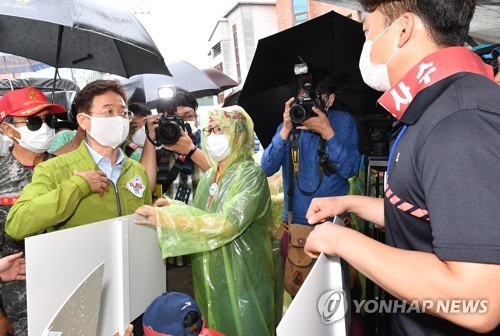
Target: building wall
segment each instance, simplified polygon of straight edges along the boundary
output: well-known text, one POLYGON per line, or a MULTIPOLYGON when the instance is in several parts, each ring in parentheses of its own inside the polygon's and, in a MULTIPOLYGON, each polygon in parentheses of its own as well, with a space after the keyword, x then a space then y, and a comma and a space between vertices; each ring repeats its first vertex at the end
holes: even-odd
MULTIPOLYGON (((360 14, 358 11, 330 4, 323 2, 312 0, 308 0, 308 9, 309 19, 315 18, 333 10, 342 15, 353 18, 355 20, 360 21, 360 14)), ((294 26, 293 0, 276 0, 276 7, 278 15, 278 27, 279 31, 281 31, 294 26)))
POLYGON ((225 17, 227 24, 223 25, 220 20, 210 38, 210 45, 213 46, 220 42, 221 48, 221 56, 215 57, 212 56, 212 65, 215 66, 222 63, 222 68, 224 73, 234 79, 243 82, 248 73, 259 39, 269 36, 277 32, 277 15, 276 8, 271 1, 265 4, 259 3, 242 1, 232 8, 225 17), (236 29, 236 37, 238 44, 238 51, 240 75, 239 77, 236 63, 235 44, 235 40, 233 34, 233 25, 236 29))

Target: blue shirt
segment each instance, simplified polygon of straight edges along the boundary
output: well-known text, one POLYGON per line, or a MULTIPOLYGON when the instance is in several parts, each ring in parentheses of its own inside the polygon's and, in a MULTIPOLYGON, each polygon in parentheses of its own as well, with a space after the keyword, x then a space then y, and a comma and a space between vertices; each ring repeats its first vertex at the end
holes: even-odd
POLYGON ((85 142, 85 144, 92 158, 101 171, 105 173, 108 179, 112 181, 115 186, 117 184, 117 180, 120 175, 120 173, 125 161, 125 157, 120 149, 118 150, 117 163, 112 167, 111 161, 100 154, 94 150, 85 142))
MULTIPOLYGON (((336 110, 329 110, 328 118, 336 135, 326 141, 325 148, 330 162, 337 168, 337 172, 329 177, 323 173, 322 183, 314 194, 310 196, 303 194, 298 187, 296 179, 294 177, 293 204, 293 223, 308 224, 305 217, 312 198, 346 195, 349 189, 348 179, 357 173, 360 157, 358 147, 358 136, 355 121, 347 112, 336 110)), ((299 181, 301 189, 307 192, 312 192, 318 187, 319 179, 318 145, 321 136, 311 131, 301 131, 299 141, 299 181)), ((288 189, 290 172, 289 161, 290 156, 289 141, 281 138, 280 134, 283 124, 281 124, 273 138, 271 143, 265 150, 261 160, 261 165, 267 176, 271 176, 281 168, 283 177, 285 204, 284 220, 288 221, 288 189)))

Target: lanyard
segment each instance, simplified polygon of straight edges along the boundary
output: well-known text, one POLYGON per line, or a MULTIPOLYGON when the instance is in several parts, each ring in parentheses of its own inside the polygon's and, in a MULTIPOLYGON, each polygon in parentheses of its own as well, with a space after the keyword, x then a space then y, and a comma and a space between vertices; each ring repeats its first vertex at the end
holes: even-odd
POLYGON ((392 147, 391 148, 390 153, 388 158, 387 175, 387 179, 389 176, 390 166, 394 152, 399 142, 407 128, 407 124, 406 126, 405 124, 399 133, 392 147))
POLYGON ((214 175, 214 180, 213 182, 209 188, 209 194, 210 194, 205 210, 207 212, 211 205, 215 194, 218 187, 218 182, 219 182, 222 175, 223 174, 219 172, 219 168, 218 168, 214 175))

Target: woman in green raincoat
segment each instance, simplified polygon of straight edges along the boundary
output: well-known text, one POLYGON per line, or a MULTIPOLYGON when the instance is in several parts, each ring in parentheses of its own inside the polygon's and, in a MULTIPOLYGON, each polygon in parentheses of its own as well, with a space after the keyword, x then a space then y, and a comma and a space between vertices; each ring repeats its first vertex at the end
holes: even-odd
POLYGON ((254 145, 253 121, 240 106, 213 109, 202 117, 201 124, 203 128, 202 148, 212 168, 207 171, 199 182, 192 207, 180 202, 171 200, 157 203, 170 205, 162 207, 143 206, 135 212, 145 216, 151 224, 158 226, 158 239, 164 258, 179 255, 191 254, 195 298, 209 327, 229 335, 271 335, 275 333, 274 301, 274 276, 271 241, 271 204, 269 188, 265 174, 252 158, 254 145))

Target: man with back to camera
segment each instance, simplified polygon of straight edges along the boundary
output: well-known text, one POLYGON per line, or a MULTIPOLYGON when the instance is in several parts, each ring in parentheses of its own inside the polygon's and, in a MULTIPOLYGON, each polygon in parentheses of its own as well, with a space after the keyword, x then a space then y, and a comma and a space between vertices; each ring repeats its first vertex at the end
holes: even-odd
POLYGON ((59 230, 131 214, 139 206, 152 203, 151 189, 144 168, 137 162, 126 157, 119 147, 125 140, 128 134, 130 118, 125 94, 119 82, 108 80, 98 80, 88 84, 77 96, 74 103, 78 112, 77 117, 78 124, 86 133, 85 139, 77 149, 40 164, 36 167, 31 183, 25 187, 19 199, 12 208, 7 218, 6 231, 16 241, 39 232, 59 230))
POLYGON ((493 70, 470 50, 463 47, 476 4, 474 0, 455 1, 439 0, 419 1, 365 0, 361 2, 368 12, 363 24, 366 40, 360 60, 360 69, 366 84, 385 93, 378 101, 400 122, 394 129, 395 139, 390 151, 384 199, 356 196, 313 199, 307 214, 310 223, 316 223, 337 213, 352 212, 369 221, 385 227, 386 245, 354 231, 328 223, 317 225, 307 240, 305 249, 313 257, 321 252, 339 255, 397 299, 417 304, 424 313, 399 309, 392 314, 392 335, 473 335, 480 333, 499 334, 500 308, 500 241, 498 197, 500 154, 496 147, 500 140, 500 89, 493 81, 493 70), (468 311, 466 305, 477 307, 468 311))
MULTIPOLYGON (((44 94, 40 90, 32 87, 9 91, 0 99, 0 120, 3 133, 14 143, 7 152, 5 157, 0 162, 0 258, 24 251, 24 241, 15 241, 8 236, 5 231, 5 224, 8 213, 24 188, 32 179, 34 167, 47 160, 50 156, 47 152, 54 137, 57 124, 56 114, 65 112, 65 108, 57 104, 49 104, 44 94)), ((26 281, 0 282, 0 292, 1 308, 9 319, 16 335, 27 335, 27 316, 26 281)))
MULTIPOLYGON (((289 265, 285 260, 287 253, 289 241, 289 232, 293 230, 290 240, 305 239, 312 228, 308 223, 305 217, 308 206, 313 197, 341 195, 345 195, 349 189, 348 178, 356 174, 359 164, 358 137, 355 121, 347 112, 332 109, 335 98, 336 80, 333 73, 325 67, 319 67, 311 71, 313 82, 313 93, 321 99, 326 112, 321 111, 318 107, 311 108, 317 116, 310 117, 296 127, 300 132, 298 143, 299 166, 296 180, 293 176, 293 200, 292 209, 288 209, 290 196, 288 194, 291 174, 295 175, 295 168, 291 170, 289 163, 291 143, 289 137, 294 126, 291 119, 290 112, 294 98, 289 99, 285 104, 285 110, 283 114, 283 122, 279 127, 270 144, 264 151, 261 161, 261 165, 267 176, 271 176, 282 167, 285 202, 285 211, 283 217, 285 224, 285 232, 282 239, 282 252, 284 256, 285 274, 289 273, 289 265), (324 143, 324 151, 327 156, 327 163, 333 171, 329 174, 323 171, 325 167, 319 163, 318 149, 324 143), (293 214, 292 226, 288 228, 289 214, 290 210, 293 214)), ((292 276, 296 280, 292 285, 285 275, 285 284, 289 293, 294 297, 305 278, 292 276)), ((304 96, 305 92, 301 90, 299 97, 304 96)))

